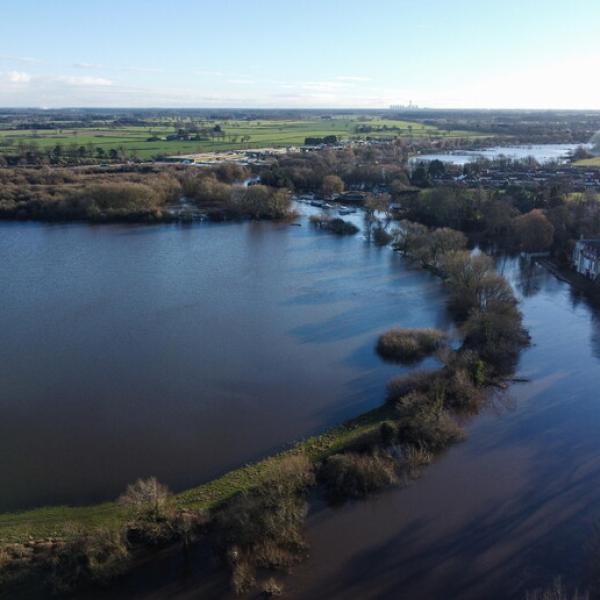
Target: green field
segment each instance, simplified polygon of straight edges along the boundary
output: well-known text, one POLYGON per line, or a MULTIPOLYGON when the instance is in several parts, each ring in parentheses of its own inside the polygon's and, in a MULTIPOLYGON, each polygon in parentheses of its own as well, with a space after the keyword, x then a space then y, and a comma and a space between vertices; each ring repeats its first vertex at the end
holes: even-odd
POLYGON ((446 131, 414 122, 373 118, 368 120, 363 117, 335 118, 330 119, 280 120, 250 121, 242 120, 204 121, 199 124, 204 127, 219 125, 224 133, 220 138, 199 141, 167 140, 148 141, 149 136, 162 137, 175 133, 175 127, 160 124, 150 127, 121 127, 108 125, 101 127, 76 129, 20 130, 10 129, 0 130, 0 153, 12 154, 23 144, 34 144, 40 149, 48 149, 60 144, 65 149, 74 146, 88 146, 101 147, 107 152, 111 149, 123 150, 145 160, 160 155, 188 154, 202 152, 213 152, 249 148, 278 147, 302 145, 306 137, 319 137, 335 135, 343 139, 364 139, 368 136, 376 138, 411 137, 481 137, 481 134, 464 131, 446 131), (382 127, 397 128, 363 134, 356 132, 356 126, 367 125, 374 128, 382 127))
POLYGON ((600 167, 600 156, 597 156, 592 158, 580 160, 573 163, 573 166, 582 167, 600 167))

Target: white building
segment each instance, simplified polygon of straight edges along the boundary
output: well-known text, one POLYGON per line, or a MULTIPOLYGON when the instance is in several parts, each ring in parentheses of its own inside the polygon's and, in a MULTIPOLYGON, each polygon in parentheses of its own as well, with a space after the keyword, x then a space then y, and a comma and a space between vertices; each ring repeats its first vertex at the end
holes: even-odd
POLYGON ((572 262, 576 271, 581 274, 590 279, 600 281, 600 239, 584 239, 577 241, 573 253, 572 262))

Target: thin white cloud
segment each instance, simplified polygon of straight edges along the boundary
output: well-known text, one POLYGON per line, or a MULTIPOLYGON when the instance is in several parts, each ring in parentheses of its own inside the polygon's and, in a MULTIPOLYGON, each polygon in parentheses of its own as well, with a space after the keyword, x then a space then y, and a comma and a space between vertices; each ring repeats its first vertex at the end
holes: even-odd
POLYGON ((73 64, 73 67, 80 69, 100 69, 105 68, 104 65, 96 63, 77 62, 73 64))
POLYGON ((366 82, 371 80, 371 78, 362 76, 338 76, 337 75, 336 80, 340 81, 355 82, 366 82))
POLYGON ((27 73, 18 71, 10 71, 7 75, 8 80, 12 83, 22 84, 25 83, 29 83, 31 80, 31 75, 27 73))
POLYGON ((76 69, 97 70, 114 70, 127 72, 150 73, 156 73, 164 71, 160 68, 152 67, 124 66, 111 66, 100 63, 77 62, 72 65, 76 69))
POLYGON ((210 76, 221 77, 226 76, 224 75, 226 74, 221 71, 215 71, 199 69, 194 72, 196 75, 203 76, 210 76))
POLYGON ((242 78, 238 79, 230 79, 226 81, 229 83, 233 84, 237 84, 244 85, 257 83, 254 80, 250 79, 245 79, 242 78))
POLYGON ((27 57, 10 55, 0 55, 0 61, 14 62, 26 64, 38 64, 43 62, 39 60, 31 57, 27 57))
POLYGON ((285 89, 305 91, 320 93, 335 93, 346 89, 351 85, 347 82, 339 81, 303 81, 299 82, 285 82, 280 84, 280 87, 285 89))
POLYGON ((113 82, 112 80, 100 77, 86 76, 62 76, 57 78, 58 81, 71 86, 82 87, 105 87, 112 86, 113 82))
POLYGON ((160 68, 150 67, 124 66, 123 66, 121 67, 117 67, 117 70, 129 72, 146 73, 159 73, 164 71, 160 68))

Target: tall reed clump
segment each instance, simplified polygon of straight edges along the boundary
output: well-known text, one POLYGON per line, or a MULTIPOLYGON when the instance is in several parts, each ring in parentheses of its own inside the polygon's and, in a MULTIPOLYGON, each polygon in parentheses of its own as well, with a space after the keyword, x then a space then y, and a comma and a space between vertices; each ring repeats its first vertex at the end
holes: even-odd
POLYGON ((388 360, 406 363, 414 363, 432 354, 441 348, 446 344, 447 338, 445 332, 430 328, 411 329, 407 328, 396 328, 385 333, 380 336, 377 343, 377 351, 380 356, 388 360))

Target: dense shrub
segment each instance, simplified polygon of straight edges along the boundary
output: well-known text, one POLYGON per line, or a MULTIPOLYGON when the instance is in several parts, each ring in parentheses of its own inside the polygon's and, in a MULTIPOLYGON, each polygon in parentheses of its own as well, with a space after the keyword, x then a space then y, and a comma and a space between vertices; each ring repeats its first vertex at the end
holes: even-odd
POLYGON ((402 221, 399 228, 396 232, 394 247, 408 256, 417 261, 423 266, 439 269, 441 261, 449 254, 463 250, 466 246, 467 240, 464 234, 458 231, 444 227, 437 229, 431 229, 421 224, 408 221, 402 221))
POLYGON ((49 582, 53 592, 62 594, 69 592, 81 586, 92 583, 104 585, 112 579, 125 571, 128 566, 129 553, 123 533, 101 529, 92 531, 76 531, 69 540, 51 555, 49 567, 50 569, 49 582))
POLYGON ((391 234, 382 227, 376 227, 372 233, 373 240, 376 245, 381 246, 387 246, 393 239, 393 235, 391 234))
POLYGON ((387 397, 388 401, 393 402, 412 392, 417 392, 426 393, 431 387, 434 381, 438 377, 438 373, 433 371, 413 371, 413 372, 394 378, 388 382, 387 389, 387 397))
POLYGON ((291 196, 289 191, 285 189, 272 188, 262 185, 254 185, 248 187, 238 186, 234 187, 231 195, 227 203, 227 210, 235 217, 241 217, 255 219, 285 219, 294 216, 291 206, 291 196))
POLYGON ((7 218, 55 220, 66 219, 116 220, 155 220, 163 217, 163 210, 167 203, 176 200, 181 193, 181 185, 172 172, 87 172, 70 171, 67 175, 62 175, 54 169, 47 174, 42 171, 34 173, 14 171, 3 172, 2 176, 7 179, 6 185, 0 186, 0 216, 7 218))
POLYGON ((463 328, 465 334, 464 347, 475 351, 487 365, 490 372, 502 375, 507 374, 514 370, 521 350, 529 344, 529 337, 522 325, 521 315, 515 306, 511 304, 503 304, 497 306, 492 310, 474 312, 465 323, 463 328))
POLYGON ((384 447, 392 445, 396 441, 397 435, 397 428, 396 424, 392 421, 386 421, 381 424, 380 429, 380 434, 381 442, 384 447))
POLYGON ((396 406, 399 414, 398 427, 398 439, 403 443, 412 445, 431 452, 435 454, 445 449, 452 444, 464 439, 464 432, 448 414, 439 403, 432 405, 425 397, 413 391, 409 396, 399 400, 396 406))
POLYGON ((381 335, 378 340, 377 347, 377 351, 383 358, 396 361, 409 363, 418 361, 433 353, 446 343, 447 337, 445 333, 441 331, 429 328, 422 328, 418 329, 393 329, 381 335))
POLYGON ((277 568, 286 567, 298 561, 305 555, 306 547, 302 531, 307 509, 305 491, 314 481, 312 466, 304 456, 297 455, 288 457, 281 462, 277 471, 262 486, 239 494, 215 513, 215 530, 218 544, 227 556, 232 572, 232 586, 237 594, 246 591, 255 584, 255 571, 257 567, 277 568))
POLYGON ((348 453, 337 454, 328 458, 322 466, 319 473, 319 477, 325 484, 332 498, 338 500, 350 498, 360 498, 379 490, 397 481, 396 468, 394 460, 386 454, 377 453, 369 454, 348 453))
POLYGON ((262 586, 262 593, 265 598, 277 597, 282 595, 284 590, 283 585, 278 582, 273 578, 271 576, 262 586))
POLYGON ((311 224, 317 227, 325 229, 339 235, 355 235, 360 229, 353 224, 340 218, 334 218, 323 215, 312 215, 309 219, 311 224))
POLYGON ((474 382, 471 372, 465 368, 455 368, 449 371, 445 379, 444 400, 444 406, 455 411, 474 414, 480 407, 485 397, 485 394, 481 387, 474 382))
POLYGON ((175 509, 173 498, 167 487, 159 483, 156 478, 152 477, 147 479, 140 479, 128 486, 125 492, 117 501, 121 504, 129 508, 131 512, 131 519, 128 523, 126 530, 128 541, 140 545, 162 545, 177 539, 181 536, 179 515, 175 509))
POLYGON ((133 508, 136 514, 155 519, 165 515, 169 506, 172 497, 168 488, 162 484, 154 477, 144 479, 138 479, 135 483, 128 485, 126 490, 119 498, 119 503, 125 506, 133 508))

